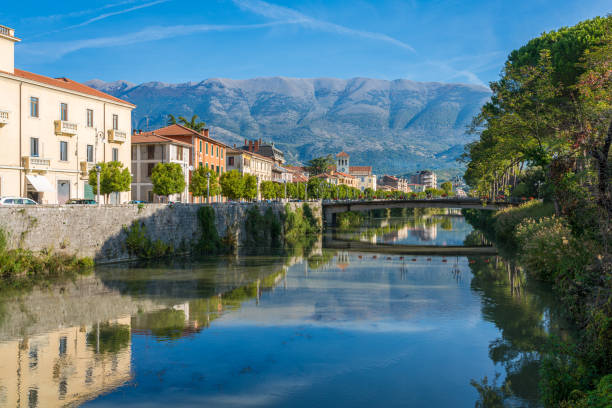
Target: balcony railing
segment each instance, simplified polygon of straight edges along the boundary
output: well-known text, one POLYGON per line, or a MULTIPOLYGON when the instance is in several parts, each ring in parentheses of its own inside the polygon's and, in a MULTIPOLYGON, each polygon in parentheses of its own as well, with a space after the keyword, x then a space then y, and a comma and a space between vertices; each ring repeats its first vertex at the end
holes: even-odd
POLYGON ((14 29, 12 29, 8 27, 0 25, 0 34, 3 35, 11 37, 14 37, 14 29))
POLYGON ((50 167, 51 162, 49 159, 45 159, 37 157, 27 156, 23 156, 23 166, 26 170, 31 171, 48 171, 50 167))
POLYGON ((76 134, 77 133, 77 129, 78 127, 76 123, 60 120, 56 120, 54 121, 55 129, 55 134, 58 135, 72 136, 76 134))
POLYGON ((108 132, 108 136, 109 142, 119 143, 123 143, 127 141, 127 134, 126 132, 114 129, 109 129, 108 132))
POLYGON ((10 115, 9 111, 4 110, 0 110, 0 127, 4 126, 5 124, 9 123, 10 115))

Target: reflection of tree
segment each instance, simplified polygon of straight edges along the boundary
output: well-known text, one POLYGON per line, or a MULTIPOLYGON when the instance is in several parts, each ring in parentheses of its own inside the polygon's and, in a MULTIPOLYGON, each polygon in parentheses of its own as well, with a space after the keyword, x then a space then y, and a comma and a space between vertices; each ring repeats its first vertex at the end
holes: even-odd
POLYGON ((98 353, 115 353, 128 346, 130 339, 130 329, 129 325, 119 324, 112 324, 108 322, 95 326, 93 330, 87 333, 87 344, 98 353))
POLYGON ((323 249, 321 254, 316 254, 308 257, 308 268, 311 270, 316 270, 328 264, 332 260, 337 251, 328 249, 323 249))
POLYGON ((183 310, 165 309, 154 311, 155 312, 139 314, 134 317, 132 321, 132 329, 136 332, 148 332, 160 339, 166 339, 170 340, 179 338, 183 336, 183 330, 185 327, 185 313, 183 310))
POLYGON ((535 285, 527 285, 523 271, 499 257, 492 258, 470 258, 470 265, 473 275, 471 286, 472 290, 481 293, 483 318, 493 323, 501 332, 501 337, 489 344, 489 356, 494 363, 503 365, 506 372, 504 386, 511 390, 513 395, 522 399, 530 405, 537 405, 538 395, 537 381, 539 368, 540 352, 548 337, 548 330, 556 327, 551 319, 557 315, 550 310, 553 300, 550 294, 535 285))

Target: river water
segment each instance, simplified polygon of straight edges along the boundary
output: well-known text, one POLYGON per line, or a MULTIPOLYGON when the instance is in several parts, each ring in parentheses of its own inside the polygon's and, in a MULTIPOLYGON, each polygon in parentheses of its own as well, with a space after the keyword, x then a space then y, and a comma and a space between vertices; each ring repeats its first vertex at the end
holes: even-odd
MULTIPOLYGON (((512 394, 506 401, 507 406, 537 406, 538 353, 551 330, 560 334, 556 306, 548 288, 526 282, 522 272, 498 256, 409 256, 337 251, 316 245, 308 256, 256 256, 211 258, 204 261, 174 260, 147 265, 100 267, 92 275, 17 296, 2 298, 0 306, 0 406, 47 407, 81 404, 100 407, 132 406, 161 407, 205 406, 218 407, 266 406, 281 407, 473 407, 481 396, 472 383, 502 386, 512 394)), ((459 215, 423 215, 369 220, 366 227, 342 233, 373 242, 425 245, 457 245, 482 241, 459 215)))

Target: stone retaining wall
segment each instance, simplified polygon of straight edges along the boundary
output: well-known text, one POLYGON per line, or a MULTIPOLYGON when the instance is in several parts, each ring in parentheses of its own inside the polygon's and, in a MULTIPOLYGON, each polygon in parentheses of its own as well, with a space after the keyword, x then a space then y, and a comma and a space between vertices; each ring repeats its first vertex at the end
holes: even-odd
MULTIPOLYGON (((75 254, 80 257, 92 257, 99 263, 123 261, 132 259, 125 249, 125 234, 124 227, 129 227, 136 219, 146 226, 148 236, 153 240, 160 240, 177 248, 195 243, 200 239, 201 233, 197 213, 202 204, 147 204, 142 206, 127 204, 123 205, 106 205, 101 207, 84 205, 0 207, 0 226, 9 236, 9 248, 20 247, 34 251, 49 249, 75 254)), ((284 203, 224 203, 211 205, 215 210, 217 231, 221 237, 226 235, 228 227, 235 231, 239 245, 243 242, 245 213, 252 206, 257 204, 262 212, 271 206, 275 212, 284 212, 284 203)), ((314 214, 321 220, 321 206, 319 202, 309 202, 314 214)), ((304 204, 292 202, 288 204, 293 209, 304 204)))

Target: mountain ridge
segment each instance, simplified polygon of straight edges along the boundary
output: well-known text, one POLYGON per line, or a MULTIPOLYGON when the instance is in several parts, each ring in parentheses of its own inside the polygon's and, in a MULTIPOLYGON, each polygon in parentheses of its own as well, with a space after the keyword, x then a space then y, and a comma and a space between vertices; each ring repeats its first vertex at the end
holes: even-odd
POLYGON ((319 78, 260 77, 248 79, 210 78, 206 80, 172 84, 156 82, 136 84, 121 80, 110 82, 91 80, 85 84, 138 105, 133 114, 133 124, 135 129, 149 129, 164 125, 168 114, 190 117, 195 113, 210 126, 214 137, 228 144, 242 144, 245 139, 261 138, 273 142, 286 152, 287 162, 298 163, 323 154, 334 153, 344 150, 351 154, 351 164, 372 165, 377 173, 403 174, 422 168, 458 168, 455 158, 464 144, 472 141, 474 137, 465 133, 465 129, 480 108, 490 97, 490 89, 478 85, 431 82, 418 82, 405 79, 387 80, 358 77, 346 79, 319 78))

